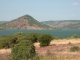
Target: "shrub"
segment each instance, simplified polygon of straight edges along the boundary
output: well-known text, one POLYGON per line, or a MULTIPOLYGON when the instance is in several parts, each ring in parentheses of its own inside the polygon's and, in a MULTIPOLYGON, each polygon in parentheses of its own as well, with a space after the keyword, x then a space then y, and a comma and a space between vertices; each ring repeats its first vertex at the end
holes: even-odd
POLYGON ((67 40, 71 39, 69 38, 71 37, 66 37, 67 40))
POLYGON ((12 48, 16 42, 17 38, 16 37, 8 36, 4 36, 6 37, 1 37, 0 40, 0 48, 12 48))
POLYGON ((71 41, 70 43, 69 41, 68 45, 72 45, 71 41))
POLYGON ((78 46, 74 46, 70 48, 71 53, 72 52, 79 51, 80 49, 78 46))
POLYGON ((17 39, 16 43, 18 43, 23 40, 27 40, 27 35, 23 36, 22 36, 17 39))
POLYGON ((40 34, 38 38, 39 43, 40 41, 40 45, 41 47, 48 46, 49 45, 51 40, 52 40, 52 36, 48 34, 40 34))
POLYGON ((35 52, 35 48, 32 42, 28 40, 24 40, 22 41, 17 44, 12 48, 12 52, 11 52, 13 60, 26 60, 30 59, 34 57, 36 53, 35 52))
POLYGON ((38 54, 36 54, 33 58, 33 60, 39 60, 38 54))
POLYGON ((27 36, 27 40, 29 40, 33 42, 33 43, 37 42, 38 38, 38 35, 40 34, 36 33, 28 33, 27 36))
POLYGON ((77 38, 79 37, 75 34, 70 38, 77 38))
POLYGON ((48 51, 47 49, 46 53, 48 56, 52 54, 49 49, 48 51))

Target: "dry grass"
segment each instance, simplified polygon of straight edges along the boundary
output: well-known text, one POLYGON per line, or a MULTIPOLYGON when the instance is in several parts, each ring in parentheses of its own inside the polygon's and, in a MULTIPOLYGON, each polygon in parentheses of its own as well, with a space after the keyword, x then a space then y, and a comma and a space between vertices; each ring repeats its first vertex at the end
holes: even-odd
MULTIPOLYGON (((68 44, 70 42, 74 44, 79 43, 80 43, 80 38, 78 39, 79 38, 75 39, 64 39, 52 40, 50 44, 50 45, 57 44, 55 45, 62 44, 68 44)), ((39 47, 41 47, 39 45, 39 41, 38 43, 34 43, 34 46, 39 47)))
POLYGON ((40 48, 39 43, 35 43, 34 45, 35 45, 37 49, 36 49, 41 56, 40 59, 43 60, 80 60, 80 53, 78 52, 71 52, 69 51, 71 46, 76 46, 74 45, 80 46, 80 39, 57 39, 59 40, 55 40, 51 41, 50 46, 42 48, 40 48), (46 51, 49 50, 50 50, 51 54, 50 56, 44 56, 46 55, 46 51), (73 44, 72 45, 68 45, 69 42, 73 44))
POLYGON ((10 54, 11 53, 11 49, 1 49, 0 52, 0 54, 10 54))
POLYGON ((74 44, 79 43, 80 43, 80 39, 57 39, 59 40, 54 40, 49 44, 68 44, 70 42, 74 44))
MULTIPOLYGON (((50 57, 48 56, 48 58, 44 56, 43 56, 43 58, 41 57, 41 59, 43 59, 43 60, 49 60, 50 59, 51 60, 51 59, 53 60, 52 58, 54 58, 54 60, 68 60, 68 59, 65 58, 70 58, 69 60, 80 60, 79 56, 80 57, 80 54, 79 53, 73 52, 74 53, 67 51, 67 49, 69 50, 68 48, 68 45, 67 45, 70 41, 72 44, 77 45, 78 44, 78 46, 80 46, 80 39, 58 39, 58 40, 53 40, 53 41, 52 40, 50 44, 51 46, 45 47, 45 48, 40 48, 39 43, 34 43, 35 48, 36 47, 37 52, 40 52, 41 53, 41 49, 43 53, 45 51, 46 52, 45 49, 49 49, 53 51, 53 55, 52 55, 50 57), (55 56, 53 56, 55 54, 55 56), (75 57, 75 56, 77 56, 75 57), (79 43, 79 44, 78 43, 79 43), (53 49, 53 50, 52 49, 53 49), (61 51, 62 50, 62 51, 61 51), (55 52, 54 52, 55 51, 55 52), (75 58, 76 58, 76 59, 75 58)), ((2 49, 0 50, 0 57, 3 57, 4 58, 4 54, 6 56, 6 54, 10 54, 11 53, 11 49, 2 49)), ((5 60, 5 59, 2 59, 5 60)))
POLYGON ((0 60, 9 60, 10 58, 11 49, 1 49, 0 52, 0 60))
MULTIPOLYGON (((56 44, 68 44, 70 42, 74 44, 79 43, 80 43, 80 39, 67 39, 69 40, 65 39, 59 39, 57 40, 53 40, 50 44, 50 45, 54 44, 58 45, 56 44)), ((1 49, 0 52, 0 54, 11 53, 11 49, 1 49)), ((40 47, 39 44, 40 43, 34 43, 34 46, 39 47, 40 47)))

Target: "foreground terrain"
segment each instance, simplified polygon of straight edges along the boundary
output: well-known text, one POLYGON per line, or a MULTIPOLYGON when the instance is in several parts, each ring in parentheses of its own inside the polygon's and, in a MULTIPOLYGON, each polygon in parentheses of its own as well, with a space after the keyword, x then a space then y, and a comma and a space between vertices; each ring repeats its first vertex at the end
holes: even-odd
MULTIPOLYGON (((70 52, 70 48, 73 46, 79 46, 80 48, 80 39, 59 39, 57 40, 53 40, 50 44, 50 46, 44 47, 40 47, 39 44, 40 43, 36 43, 34 44, 36 48, 36 52, 37 52, 41 60, 43 59, 44 60, 80 60, 80 51, 72 52, 70 52)), ((6 60, 10 57, 11 49, 1 49, 0 52, 0 59, 5 60, 6 60)))

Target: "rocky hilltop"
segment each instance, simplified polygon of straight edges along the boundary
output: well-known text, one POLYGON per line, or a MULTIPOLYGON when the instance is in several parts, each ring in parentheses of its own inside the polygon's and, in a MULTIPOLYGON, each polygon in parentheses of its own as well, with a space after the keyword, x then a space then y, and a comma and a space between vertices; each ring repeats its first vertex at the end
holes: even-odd
POLYGON ((0 27, 0 28, 9 29, 29 29, 33 30, 31 29, 36 30, 49 29, 51 29, 51 27, 38 21, 29 15, 25 15, 18 18, 13 20, 6 23, 1 24, 0 27))

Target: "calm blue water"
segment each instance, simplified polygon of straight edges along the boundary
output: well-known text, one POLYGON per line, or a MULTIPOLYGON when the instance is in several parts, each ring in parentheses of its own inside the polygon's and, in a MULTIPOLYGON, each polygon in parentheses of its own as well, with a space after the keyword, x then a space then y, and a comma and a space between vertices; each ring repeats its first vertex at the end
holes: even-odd
POLYGON ((0 36, 8 35, 19 32, 30 33, 30 32, 43 33, 47 33, 53 35, 51 36, 64 37, 69 37, 73 35, 74 34, 78 34, 76 35, 80 36, 80 30, 0 30, 0 36))

